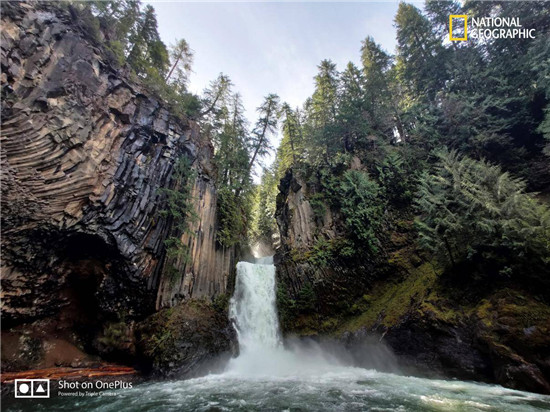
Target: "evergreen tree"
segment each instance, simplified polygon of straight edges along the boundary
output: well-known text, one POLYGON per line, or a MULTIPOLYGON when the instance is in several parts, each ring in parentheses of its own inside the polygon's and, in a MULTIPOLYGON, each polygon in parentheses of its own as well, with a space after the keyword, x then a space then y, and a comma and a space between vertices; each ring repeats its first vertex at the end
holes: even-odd
POLYGON ((204 108, 201 113, 201 116, 205 116, 212 113, 215 114, 228 100, 232 84, 228 76, 221 73, 220 74, 217 79, 211 82, 209 88, 205 89, 202 100, 202 104, 204 108))
POLYGON ((278 115, 280 108, 279 97, 274 94, 270 94, 265 97, 264 101, 258 108, 259 117, 253 130, 249 140, 249 145, 252 155, 249 163, 248 170, 251 171, 257 159, 266 155, 271 148, 269 140, 269 136, 275 132, 278 124, 278 115))
POLYGON ((193 58, 193 53, 185 39, 180 39, 171 47, 169 51, 171 68, 170 69, 166 76, 165 81, 170 83, 180 90, 185 91, 188 80, 189 72, 190 74, 193 58))
POLYGON ((301 157, 302 147, 302 133, 299 118, 299 114, 293 110, 286 102, 282 105, 280 114, 282 125, 282 138, 277 153, 277 157, 279 164, 278 168, 282 170, 286 170, 296 165, 301 157))
MULTIPOLYGON (((433 29, 441 41, 448 40, 449 38, 449 15, 459 15, 464 14, 462 9, 459 3, 455 1, 443 0, 445 1, 437 0, 427 0, 425 3, 425 8, 426 14, 432 24, 433 29)), ((454 42, 452 47, 459 47, 462 42, 454 42)), ((458 37, 461 35, 456 35, 453 37, 458 37)), ((458 30, 455 27, 453 31, 458 30)))
POLYGON ((323 60, 318 67, 319 72, 315 79, 315 89, 308 108, 308 120, 311 125, 309 136, 311 140, 311 154, 316 161, 323 160, 328 163, 330 155, 334 153, 342 146, 338 144, 338 139, 335 135, 335 124, 337 112, 339 77, 335 64, 329 60, 323 60))
POLYGON ((202 100, 204 108, 202 112, 201 124, 203 132, 209 135, 214 145, 215 152, 214 161, 217 171, 217 211, 217 240, 223 247, 229 247, 246 241, 251 211, 251 183, 249 165, 249 137, 248 124, 244 115, 244 108, 239 93, 232 93, 230 80, 226 75, 221 74, 205 91, 202 100))
POLYGON ((347 66, 345 71, 340 76, 340 85, 338 109, 336 134, 342 140, 342 149, 345 153, 353 151, 358 141, 363 139, 369 134, 370 126, 366 118, 366 114, 364 90, 364 81, 362 73, 351 61, 347 66))
POLYGON ((112 53, 120 66, 125 63, 126 52, 129 46, 130 38, 135 31, 140 14, 140 0, 134 0, 108 1, 94 0, 86 3, 91 9, 93 14, 98 17, 100 30, 105 35, 105 42, 108 50, 112 53))
POLYGON ((444 48, 434 32, 428 19, 422 15, 416 7, 402 2, 399 5, 395 20, 397 31, 397 75, 412 99, 425 95, 429 101, 433 101, 436 95, 442 88, 446 79, 445 66, 440 63, 444 61, 444 48))
POLYGON ((264 168, 261 179, 261 183, 256 187, 255 194, 255 209, 253 213, 254 219, 254 223, 252 229, 252 236, 253 240, 271 244, 273 234, 277 231, 275 219, 277 184, 276 171, 278 166, 276 161, 270 168, 264 168))
POLYGON ((158 33, 158 26, 155 11, 151 5, 147 5, 144 10, 140 15, 137 24, 137 29, 130 39, 131 48, 128 54, 128 63, 139 76, 146 77, 163 76, 167 69, 169 62, 168 52, 158 33))

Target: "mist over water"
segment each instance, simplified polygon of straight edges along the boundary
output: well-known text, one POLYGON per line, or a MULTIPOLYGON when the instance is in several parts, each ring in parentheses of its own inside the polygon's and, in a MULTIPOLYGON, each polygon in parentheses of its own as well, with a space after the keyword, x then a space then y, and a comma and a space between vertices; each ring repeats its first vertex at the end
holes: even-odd
POLYGON ((264 258, 254 263, 238 262, 235 294, 230 303, 230 317, 235 320, 240 349, 239 356, 231 360, 222 374, 211 374, 200 378, 141 384, 110 397, 67 399, 58 398, 40 402, 17 402, 8 406, 5 410, 30 411, 100 411, 104 412, 165 411, 345 411, 512 411, 537 411, 550 410, 550 396, 512 390, 500 386, 450 380, 425 379, 378 371, 371 368, 380 366, 385 370, 393 370, 397 367, 391 351, 383 346, 367 344, 346 350, 336 342, 320 343, 296 339, 283 342, 279 331, 275 295, 275 269, 270 258, 264 258))

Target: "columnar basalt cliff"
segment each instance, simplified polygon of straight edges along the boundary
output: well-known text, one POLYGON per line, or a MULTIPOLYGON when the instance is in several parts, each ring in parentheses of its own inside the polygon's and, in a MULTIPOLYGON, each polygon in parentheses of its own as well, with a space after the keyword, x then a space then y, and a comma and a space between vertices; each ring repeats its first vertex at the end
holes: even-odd
POLYGON ((57 318, 55 329, 78 328, 101 333, 106 321, 123 321, 132 335, 133 323, 161 308, 173 306, 183 300, 215 297, 226 292, 231 271, 234 266, 234 250, 223 249, 216 244, 216 174, 212 164, 213 148, 193 121, 173 115, 167 105, 129 77, 125 70, 113 68, 103 54, 71 18, 70 13, 50 5, 9 2, 2 5, 2 176, 2 297, 3 329, 41 320, 57 318), (159 188, 171 188, 174 163, 182 156, 187 156, 195 172, 192 199, 197 216, 182 240, 189 248, 189 259, 178 267, 181 278, 167 280, 163 268, 166 255, 164 242, 170 230, 170 217, 162 217, 164 196, 159 188))
POLYGON ((316 208, 324 214, 313 212, 312 203, 319 202, 318 191, 311 181, 289 171, 280 183, 276 214, 281 243, 276 256, 278 291, 278 305, 283 330, 287 333, 310 336, 331 334, 346 344, 353 345, 367 337, 375 337, 391 347, 405 368, 432 376, 445 376, 499 383, 508 387, 550 394, 550 339, 550 308, 539 299, 534 291, 513 283, 495 283, 489 287, 464 286, 463 275, 446 273, 430 262, 415 245, 415 233, 406 214, 394 225, 386 229, 389 235, 376 260, 354 257, 345 258, 341 243, 346 234, 343 230, 344 223, 338 210, 332 210, 328 204, 316 208))
POLYGON ((346 304, 360 297, 375 275, 375 262, 366 260, 352 262, 341 253, 346 237, 342 215, 324 204, 315 211, 312 206, 316 195, 319 189, 310 184, 290 169, 280 182, 277 203, 276 219, 280 234, 280 245, 275 256, 278 270, 277 274, 280 287, 284 291, 283 295, 300 304, 285 312, 285 302, 279 302, 283 313, 283 329, 291 330, 303 328, 313 333, 330 331, 331 325, 316 331, 309 326, 317 323, 316 314, 330 316, 331 313, 340 312, 346 304), (287 322, 288 315, 295 318, 295 322, 287 322), (305 309, 303 315, 300 309, 305 309))

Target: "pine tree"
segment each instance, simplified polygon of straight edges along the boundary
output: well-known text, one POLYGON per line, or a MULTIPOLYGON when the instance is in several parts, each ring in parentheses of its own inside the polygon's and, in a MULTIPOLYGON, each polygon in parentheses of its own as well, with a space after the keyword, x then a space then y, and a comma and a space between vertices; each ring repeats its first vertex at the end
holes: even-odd
POLYGON ((228 76, 221 73, 220 74, 217 79, 211 82, 209 88, 205 89, 202 100, 203 109, 201 112, 201 116, 205 116, 213 113, 215 114, 228 100, 232 84, 228 76))
POLYGON ((335 64, 329 60, 323 60, 318 67, 319 72, 315 79, 315 89, 308 110, 308 119, 311 125, 309 136, 311 140, 311 154, 316 161, 323 160, 327 163, 329 162, 329 157, 341 147, 335 134, 335 124, 337 112, 338 97, 339 77, 335 64))
POLYGON ((264 168, 261 179, 261 183, 256 187, 255 194, 255 209, 253 213, 254 219, 252 230, 252 236, 255 241, 261 241, 271 245, 272 239, 272 235, 277 231, 275 219, 277 185, 276 170, 278 166, 276 162, 269 168, 264 168))
POLYGON ((399 6, 395 19, 397 31, 397 73, 400 80, 412 98, 426 96, 429 101, 433 101, 436 95, 444 85, 446 77, 445 66, 440 63, 444 61, 444 48, 434 32, 428 19, 422 15, 416 7, 402 2, 399 6))
POLYGON ((281 113, 280 113, 282 128, 282 138, 277 153, 277 158, 279 162, 278 168, 282 170, 286 170, 296 165, 301 157, 302 147, 302 133, 297 110, 293 111, 289 104, 284 103, 281 108, 281 113))
POLYGON ((188 81, 188 77, 191 69, 193 58, 193 53, 185 39, 179 39, 170 49, 170 61, 171 67, 166 76, 165 81, 171 83, 175 88, 184 92, 188 81))
POLYGON ((147 5, 142 13, 141 13, 137 23, 137 29, 130 39, 131 48, 128 54, 128 63, 140 77, 160 75, 163 76, 167 69, 169 62, 168 52, 158 33, 158 26, 155 11, 151 5, 147 5))
POLYGON ((252 155, 249 163, 248 170, 252 171, 254 165, 258 158, 265 156, 271 148, 269 140, 269 136, 275 132, 278 124, 278 115, 280 108, 279 97, 274 94, 268 94, 265 98, 263 103, 258 108, 259 117, 249 140, 249 145, 252 155))
POLYGON ((362 140, 368 135, 370 128, 366 115, 367 114, 364 87, 365 81, 361 72, 354 64, 350 62, 340 76, 340 81, 339 100, 337 118, 337 127, 335 132, 342 141, 342 149, 345 153, 353 151, 358 141, 362 140))

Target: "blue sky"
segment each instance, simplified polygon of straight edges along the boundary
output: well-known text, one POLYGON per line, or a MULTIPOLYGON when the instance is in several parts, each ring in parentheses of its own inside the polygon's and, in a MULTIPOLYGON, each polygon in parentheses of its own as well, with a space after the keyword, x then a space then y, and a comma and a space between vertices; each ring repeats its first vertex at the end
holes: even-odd
MULTIPOLYGON (((190 90, 198 94, 221 72, 228 75, 234 83, 234 90, 241 93, 249 121, 253 123, 256 118, 255 109, 267 93, 275 93, 293 106, 299 106, 313 91, 313 78, 322 59, 331 58, 341 70, 350 60, 359 64, 361 41, 369 34, 389 52, 393 53, 395 48, 395 31, 393 20, 399 2, 191 2, 151 2, 156 9, 161 37, 166 44, 172 44, 177 38, 185 38, 195 53, 193 71, 190 80, 190 90)), ((267 165, 271 159, 264 159, 267 165)), ((277 137, 272 144, 277 145, 277 137)))

